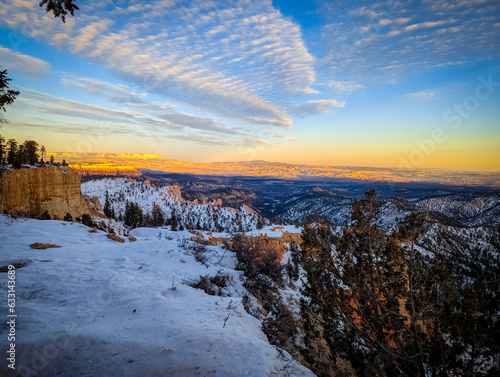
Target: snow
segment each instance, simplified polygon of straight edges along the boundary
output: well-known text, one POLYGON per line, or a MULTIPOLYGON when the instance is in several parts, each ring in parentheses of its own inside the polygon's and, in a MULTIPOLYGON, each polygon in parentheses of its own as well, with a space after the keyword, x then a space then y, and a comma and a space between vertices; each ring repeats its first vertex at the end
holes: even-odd
MULTIPOLYGON (((80 224, 60 221, 16 220, 0 214, 0 266, 23 260, 32 261, 16 271, 16 311, 18 315, 16 331, 16 367, 19 374, 25 376, 267 376, 313 376, 312 372, 292 360, 289 354, 270 345, 261 329, 261 322, 247 313, 241 304, 244 293, 241 273, 227 266, 235 266, 235 255, 219 247, 209 246, 205 253, 206 263, 197 262, 192 252, 180 240, 192 235, 187 232, 172 232, 167 229, 138 228, 131 232, 138 240, 121 244, 108 239, 104 232, 90 233, 88 228, 80 224), (188 285, 206 274, 213 276, 220 274, 228 275, 230 283, 221 296, 211 296, 188 285), (36 251, 28 246, 35 242, 56 244, 62 247, 36 251)), ((0 329, 1 351, 7 350, 7 326, 4 320, 0 329)), ((0 274, 0 286, 3 292, 7 292, 7 274, 0 274)), ((7 307, 3 294, 0 306, 4 312, 7 307)), ((8 370, 2 357, 0 373, 8 370)))
POLYGON ((252 230, 246 234, 253 236, 266 235, 270 237, 281 237, 285 233, 301 233, 303 227, 297 227, 294 225, 273 225, 269 226, 265 226, 259 230, 252 230))
POLYGON ((82 195, 97 196, 104 207, 106 191, 108 192, 110 202, 115 211, 116 216, 125 214, 126 201, 130 201, 138 204, 144 214, 152 215, 153 205, 157 205, 165 219, 169 219, 175 214, 179 224, 185 227, 195 228, 198 224, 204 229, 215 231, 221 226, 226 232, 247 231, 255 228, 258 221, 258 215, 251 210, 244 206, 236 209, 215 206, 208 204, 194 204, 181 200, 173 194, 174 190, 172 186, 157 187, 125 178, 106 178, 84 182, 81 186, 82 195))

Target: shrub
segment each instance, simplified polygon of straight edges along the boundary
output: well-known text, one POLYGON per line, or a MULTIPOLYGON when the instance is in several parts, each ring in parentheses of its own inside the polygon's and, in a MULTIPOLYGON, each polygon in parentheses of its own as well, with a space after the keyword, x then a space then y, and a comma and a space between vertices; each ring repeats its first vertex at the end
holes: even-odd
POLYGON ((48 210, 46 210, 40 215, 39 220, 51 220, 51 217, 49 213, 48 214, 48 210))
POLYGON ((222 275, 218 274, 215 276, 211 277, 207 275, 203 276, 200 276, 200 281, 189 284, 192 288, 201 289, 209 295, 215 295, 222 296, 222 288, 227 287, 227 283, 229 279, 229 275, 222 275))
POLYGON ((81 220, 82 224, 89 227, 95 227, 95 226, 94 222, 93 222, 91 217, 87 214, 83 214, 81 220))
POLYGON ((284 349, 293 349, 295 344, 295 339, 298 332, 297 330, 298 326, 297 322, 293 314, 287 306, 281 302, 277 306, 272 316, 263 320, 262 325, 262 329, 268 338, 270 343, 284 349))

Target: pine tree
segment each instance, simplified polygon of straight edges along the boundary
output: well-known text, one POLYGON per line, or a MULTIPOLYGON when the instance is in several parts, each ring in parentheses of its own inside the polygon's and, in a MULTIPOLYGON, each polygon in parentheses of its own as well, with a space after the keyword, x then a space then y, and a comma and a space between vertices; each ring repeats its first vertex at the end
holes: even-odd
POLYGON ((263 228, 263 223, 259 217, 259 220, 257 222, 256 227, 259 231, 260 230, 263 228))
POLYGON ((381 376, 395 374, 403 368, 407 356, 401 335, 405 327, 405 317, 401 315, 401 303, 404 299, 406 282, 403 253, 397 239, 389 235, 377 225, 379 218, 379 210, 374 189, 366 193, 365 197, 353 203, 352 210, 352 225, 344 227, 343 234, 338 238, 332 235, 328 226, 318 227, 305 227, 302 239, 303 265, 307 275, 304 293, 308 299, 303 301, 301 308, 308 330, 313 333, 306 335, 305 341, 308 351, 317 349, 307 357, 313 363, 320 359, 320 369, 331 368, 337 357, 342 357, 350 361, 355 369, 362 373, 381 376), (322 359, 326 354, 329 361, 322 359), (335 247, 333 252, 332 241, 335 247))
POLYGON ((20 145, 17 149, 17 151, 14 157, 13 162, 13 166, 15 169, 19 169, 23 166, 22 165, 26 163, 26 157, 24 149, 24 145, 20 145))
POLYGON ((70 213, 67 213, 64 217, 63 221, 65 221, 72 222, 73 220, 73 219, 70 213))
POLYGON ((163 215, 158 205, 154 204, 153 203, 152 216, 152 223, 154 227, 156 227, 163 226, 165 222, 163 215))
POLYGON ((41 162, 44 163, 44 158, 46 153, 46 149, 44 145, 42 145, 40 150, 41 152, 41 162))
POLYGON ((174 212, 170 221, 171 229, 173 231, 177 231, 178 229, 178 223, 177 218, 174 212))
POLYGON ((106 189, 105 196, 105 204, 103 210, 104 214, 109 218, 111 218, 112 213, 111 210, 109 198, 109 194, 107 190, 106 189))
MULTIPOLYGON (((9 82, 12 80, 7 77, 7 70, 2 70, 4 71, 0 71, 0 110, 6 112, 5 106, 10 105, 14 102, 15 98, 21 93, 19 91, 9 90, 9 82)), ((0 124, 6 122, 4 115, 0 113, 0 124)))
POLYGON ((6 147, 4 143, 5 142, 5 138, 1 135, 0 136, 0 165, 5 165, 7 161, 6 160, 6 147))
POLYGON ((35 165, 37 164, 39 160, 38 149, 38 145, 39 145, 36 141, 32 140, 26 140, 23 144, 23 148, 25 156, 24 159, 24 163, 31 165, 35 165))
POLYGON ((14 164, 14 161, 18 152, 18 144, 16 140, 14 139, 9 139, 9 141, 7 143, 8 152, 7 153, 7 163, 10 164, 14 164))
POLYGON ((125 225, 130 226, 128 227, 135 228, 141 226, 143 222, 143 213, 139 206, 136 203, 127 201, 126 206, 124 220, 125 225))

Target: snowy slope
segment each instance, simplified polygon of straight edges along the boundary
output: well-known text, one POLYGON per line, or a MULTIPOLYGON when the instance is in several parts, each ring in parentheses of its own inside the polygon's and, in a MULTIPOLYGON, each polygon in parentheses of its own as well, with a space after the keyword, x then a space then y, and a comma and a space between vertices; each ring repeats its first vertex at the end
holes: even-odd
MULTIPOLYGON (((242 285, 241 272, 232 269, 235 264, 234 255, 218 247, 208 247, 204 254, 208 261, 204 264, 199 262, 178 238, 188 237, 189 233, 139 227, 131 232, 138 241, 120 244, 108 239, 104 232, 89 233, 89 229, 81 224, 56 221, 16 220, 0 215, 0 267, 24 260, 28 265, 16 270, 16 289, 18 324, 16 331, 17 372, 22 376, 268 376, 313 376, 310 371, 293 361, 289 355, 270 345, 261 330, 261 322, 248 314, 241 303, 245 290, 242 285), (186 284, 206 275, 228 275, 230 282, 220 296, 211 296, 186 284), (29 245, 34 242, 53 243, 63 247, 40 250, 30 249, 29 245)), ((7 326, 3 320, 0 329, 0 344, 2 351, 6 350, 7 326)), ((7 274, 0 273, 0 287, 4 293, 7 289, 7 274)), ((2 357, 0 374, 15 375, 6 369, 6 359, 2 357)), ((1 295, 0 309, 6 311, 5 295, 1 295)))
POLYGON ((438 211, 469 226, 489 225, 494 227, 500 225, 500 192, 490 192, 488 193, 461 193, 434 197, 421 200, 416 203, 419 207, 427 210, 438 211))
POLYGON ((199 223, 204 230, 218 231, 218 226, 222 226, 224 230, 229 232, 240 231, 248 231, 255 228, 258 220, 257 214, 248 208, 243 206, 237 209, 227 208, 204 204, 192 204, 179 199, 172 188, 168 186, 162 187, 156 187, 139 182, 131 182, 125 178, 107 178, 82 183, 81 189, 83 195, 96 196, 104 206, 106 191, 108 191, 110 201, 117 217, 120 213, 124 216, 126 201, 136 202, 144 213, 151 214, 154 204, 158 205, 165 219, 171 218, 174 213, 180 225, 193 228, 199 223))

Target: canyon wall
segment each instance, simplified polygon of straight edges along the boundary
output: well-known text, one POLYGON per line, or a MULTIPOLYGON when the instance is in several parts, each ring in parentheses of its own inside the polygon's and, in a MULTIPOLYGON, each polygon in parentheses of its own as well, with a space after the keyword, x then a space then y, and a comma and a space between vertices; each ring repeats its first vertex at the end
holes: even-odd
POLYGON ((70 167, 44 167, 42 168, 27 168, 16 170, 5 170, 0 172, 0 213, 15 213, 35 218, 39 218, 41 214, 47 210, 52 219, 62 220, 68 212, 74 218, 80 217, 84 214, 106 218, 99 211, 101 206, 97 199, 81 196, 81 179, 70 167))

